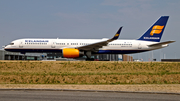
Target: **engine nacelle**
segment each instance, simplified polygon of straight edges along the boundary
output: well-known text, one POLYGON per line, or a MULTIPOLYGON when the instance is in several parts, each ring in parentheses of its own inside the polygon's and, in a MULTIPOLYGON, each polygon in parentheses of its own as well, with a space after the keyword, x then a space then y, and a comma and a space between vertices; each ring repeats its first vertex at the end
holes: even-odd
POLYGON ((85 52, 80 52, 78 49, 70 48, 64 48, 62 51, 63 57, 68 58, 77 58, 85 54, 83 53, 85 52))

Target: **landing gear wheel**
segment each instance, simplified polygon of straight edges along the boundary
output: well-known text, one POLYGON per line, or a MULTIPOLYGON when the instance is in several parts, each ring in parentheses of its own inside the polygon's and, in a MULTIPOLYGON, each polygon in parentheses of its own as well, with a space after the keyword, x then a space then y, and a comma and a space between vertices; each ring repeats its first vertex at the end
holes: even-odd
POLYGON ((94 61, 94 58, 87 58, 86 61, 94 61))

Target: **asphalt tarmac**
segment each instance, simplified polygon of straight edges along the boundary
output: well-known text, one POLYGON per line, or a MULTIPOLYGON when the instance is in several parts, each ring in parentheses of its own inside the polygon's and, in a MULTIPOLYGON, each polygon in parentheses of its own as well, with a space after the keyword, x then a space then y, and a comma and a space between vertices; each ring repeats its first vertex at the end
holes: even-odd
POLYGON ((180 101, 180 95, 172 94, 157 94, 139 93, 124 93, 106 92, 91 92, 73 91, 29 91, 25 90, 25 91, 20 90, 20 91, 15 90, 9 91, 11 90, 0 90, 0 101, 180 101))

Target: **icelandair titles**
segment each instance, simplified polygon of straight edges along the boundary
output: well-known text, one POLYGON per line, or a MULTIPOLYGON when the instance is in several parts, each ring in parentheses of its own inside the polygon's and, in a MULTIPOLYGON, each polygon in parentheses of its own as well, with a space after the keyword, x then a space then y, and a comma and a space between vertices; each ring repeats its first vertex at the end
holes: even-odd
POLYGON ((25 42, 50 42, 47 40, 25 40, 25 42))
POLYGON ((144 37, 144 39, 161 39, 158 37, 144 37))

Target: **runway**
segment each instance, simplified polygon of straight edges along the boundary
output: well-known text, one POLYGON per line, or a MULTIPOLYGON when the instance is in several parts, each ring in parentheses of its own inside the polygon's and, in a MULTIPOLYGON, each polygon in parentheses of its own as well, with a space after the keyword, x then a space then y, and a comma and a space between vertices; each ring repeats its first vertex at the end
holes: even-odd
POLYGON ((9 91, 0 91, 0 101, 180 101, 180 95, 170 94, 154 94, 132 93, 123 93, 105 92, 88 92, 70 91, 26 91, 28 90, 22 91, 13 91, 7 90, 9 91))

